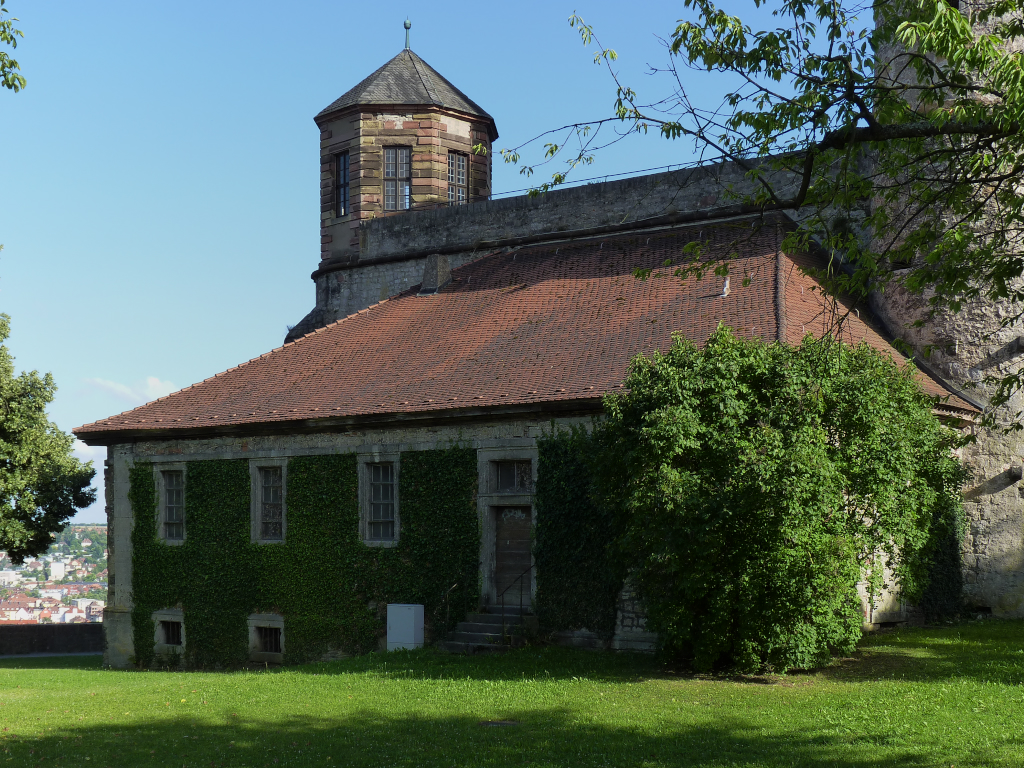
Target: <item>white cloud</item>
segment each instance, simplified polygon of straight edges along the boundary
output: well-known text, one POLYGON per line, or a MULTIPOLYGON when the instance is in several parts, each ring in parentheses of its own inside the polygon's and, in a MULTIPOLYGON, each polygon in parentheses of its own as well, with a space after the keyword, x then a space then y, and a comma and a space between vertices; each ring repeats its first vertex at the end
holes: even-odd
POLYGON ((149 376, 144 381, 133 386, 98 378, 89 378, 84 380, 88 385, 112 394, 123 401, 133 406, 137 406, 176 391, 179 387, 168 381, 162 381, 157 377, 149 376))
POLYGON ((93 461, 95 467, 101 467, 106 457, 106 448, 103 446, 90 446, 81 441, 76 439, 72 449, 73 455, 83 461, 93 461))

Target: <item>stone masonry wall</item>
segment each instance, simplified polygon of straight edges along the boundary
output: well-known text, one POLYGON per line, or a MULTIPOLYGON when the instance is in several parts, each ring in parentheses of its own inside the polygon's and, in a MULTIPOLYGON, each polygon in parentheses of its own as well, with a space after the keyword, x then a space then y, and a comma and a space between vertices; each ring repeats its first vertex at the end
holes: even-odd
MULTIPOLYGON (((965 491, 965 505, 969 518, 969 528, 963 548, 965 588, 969 605, 1003 616, 1024 616, 1024 486, 1010 470, 1024 461, 1020 434, 978 428, 975 442, 962 449, 962 459, 973 475, 965 491)), ((956 314, 946 313, 928 320, 927 296, 915 296, 895 285, 872 297, 872 306, 894 335, 908 342, 928 365, 954 386, 985 402, 993 389, 983 381, 988 376, 1001 376, 1021 366, 1023 352, 1015 342, 1024 331, 1019 328, 1000 328, 1000 320, 1006 315, 1007 307, 989 302, 973 302, 956 314), (923 327, 912 326, 917 319, 927 320, 923 327), (925 356, 925 347, 932 347, 931 355, 925 356)), ((1024 398, 1019 394, 998 413, 1006 424, 1014 413, 1024 410, 1024 398)))

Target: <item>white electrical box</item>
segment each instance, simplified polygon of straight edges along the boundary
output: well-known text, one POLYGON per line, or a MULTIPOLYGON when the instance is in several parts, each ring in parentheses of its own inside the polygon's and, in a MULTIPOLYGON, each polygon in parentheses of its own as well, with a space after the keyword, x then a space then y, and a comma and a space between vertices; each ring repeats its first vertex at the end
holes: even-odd
POLYGON ((387 650, 419 648, 423 646, 424 606, 419 604, 387 604, 387 650))

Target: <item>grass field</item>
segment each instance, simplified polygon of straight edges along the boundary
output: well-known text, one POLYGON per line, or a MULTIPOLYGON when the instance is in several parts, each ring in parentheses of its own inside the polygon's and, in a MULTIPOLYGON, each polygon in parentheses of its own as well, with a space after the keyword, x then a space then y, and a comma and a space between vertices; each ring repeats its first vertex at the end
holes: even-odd
POLYGON ((605 766, 946 766, 1024 766, 1024 622, 986 621, 942 629, 908 630, 866 638, 856 656, 818 673, 766 678, 720 678, 677 675, 646 658, 549 648, 525 649, 503 657, 462 658, 429 651, 382 655, 261 673, 179 673, 103 671, 95 657, 0 660, 0 766, 605 766))

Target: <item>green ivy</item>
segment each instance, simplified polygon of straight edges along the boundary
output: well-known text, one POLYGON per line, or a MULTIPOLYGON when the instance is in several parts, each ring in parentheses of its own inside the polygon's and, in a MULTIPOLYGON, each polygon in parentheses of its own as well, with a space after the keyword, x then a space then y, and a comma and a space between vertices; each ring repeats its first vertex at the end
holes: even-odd
POLYGON ((477 605, 480 534, 476 511, 476 458, 474 449, 455 448, 402 453, 399 477, 400 542, 394 547, 368 547, 360 540, 357 465, 355 454, 291 458, 287 466, 287 542, 278 546, 250 542, 250 479, 248 460, 191 461, 186 468, 186 541, 177 547, 164 544, 156 535, 157 496, 152 463, 141 462, 132 468, 130 498, 135 520, 133 531, 133 625, 137 663, 146 666, 154 664, 152 611, 180 605, 185 616, 186 664, 192 667, 229 667, 244 664, 248 657, 248 614, 276 612, 285 618, 285 662, 292 663, 316 658, 329 651, 357 653, 373 650, 385 633, 386 603, 423 603, 427 630, 438 638, 477 605))
POLYGON ((582 426, 569 430, 554 431, 538 440, 538 479, 535 501, 537 512, 536 538, 534 550, 537 576, 536 608, 540 625, 549 630, 591 630, 607 640, 614 634, 617 598, 625 576, 610 548, 621 533, 615 518, 607 506, 596 504, 594 496, 594 475, 595 437, 582 426))

